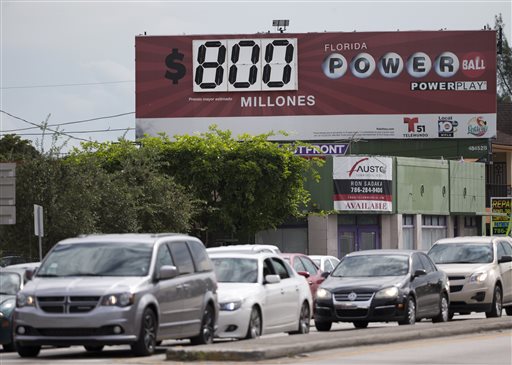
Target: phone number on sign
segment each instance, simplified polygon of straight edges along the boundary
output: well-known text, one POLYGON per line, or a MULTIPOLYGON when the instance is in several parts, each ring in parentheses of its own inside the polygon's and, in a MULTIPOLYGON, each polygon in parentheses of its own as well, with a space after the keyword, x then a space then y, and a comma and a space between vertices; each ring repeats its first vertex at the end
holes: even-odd
POLYGON ((381 187, 351 187, 351 193, 378 193, 382 194, 383 192, 383 188, 381 187))

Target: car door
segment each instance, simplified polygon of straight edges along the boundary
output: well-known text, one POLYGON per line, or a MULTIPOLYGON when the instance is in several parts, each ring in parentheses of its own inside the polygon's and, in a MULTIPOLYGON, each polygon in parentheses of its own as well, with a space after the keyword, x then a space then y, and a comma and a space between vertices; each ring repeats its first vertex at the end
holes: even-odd
MULTIPOLYGON (((503 282, 503 303, 512 303, 512 262, 502 262, 504 263, 498 264, 503 282)), ((511 244, 506 241, 499 241, 498 244, 498 260, 504 256, 512 256, 512 248, 511 244)))
POLYGON ((159 280, 158 275, 161 267, 165 265, 175 266, 167 245, 164 243, 158 247, 157 252, 154 274, 157 281, 154 288, 153 293, 159 304, 159 336, 162 338, 177 337, 181 334, 182 326, 181 315, 184 307, 185 293, 180 288, 183 279, 179 277, 165 280, 159 280))
POLYGON ((413 276, 417 270, 425 270, 425 269, 419 257, 419 253, 414 253, 412 256, 412 269, 411 286, 414 290, 416 294, 416 299, 417 317, 420 317, 424 315, 428 312, 428 300, 429 294, 428 277, 427 275, 413 276))
POLYGON ((316 298, 316 293, 319 286, 324 280, 319 269, 312 260, 305 256, 299 256, 298 258, 301 260, 306 270, 310 275, 307 279, 308 283, 310 286, 311 293, 313 298, 316 298))
POLYGON ((183 304, 183 308, 180 317, 183 328, 182 333, 184 337, 198 334, 203 315, 202 311, 204 302, 204 284, 196 274, 192 257, 186 242, 171 242, 169 246, 173 260, 179 272, 179 284, 178 288, 180 295, 184 297, 183 304))
POLYGON ((271 259, 268 258, 263 261, 262 268, 263 272, 262 277, 262 281, 265 292, 265 302, 262 308, 263 314, 263 324, 265 329, 265 333, 275 332, 279 324, 281 315, 281 310, 280 305, 282 293, 281 286, 282 286, 281 282, 277 283, 266 283, 265 278, 266 275, 276 275, 271 259))
POLYGON ((298 317, 297 316, 300 296, 298 284, 293 278, 293 273, 288 271, 287 267, 281 258, 272 257, 271 259, 275 272, 281 277, 280 286, 281 295, 277 309, 279 312, 279 317, 275 323, 279 326, 286 326, 297 321, 298 317))
POLYGON ((427 288, 427 297, 425 301, 426 308, 424 309, 431 315, 436 315, 439 311, 439 306, 441 295, 443 288, 443 283, 442 276, 435 266, 431 261, 426 254, 418 253, 419 257, 426 271, 427 275, 426 275, 428 283, 427 288))

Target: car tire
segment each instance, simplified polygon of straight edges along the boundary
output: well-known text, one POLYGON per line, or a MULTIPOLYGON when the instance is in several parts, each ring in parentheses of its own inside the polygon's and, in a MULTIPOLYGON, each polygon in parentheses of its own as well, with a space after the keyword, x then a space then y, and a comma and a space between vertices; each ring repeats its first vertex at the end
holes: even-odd
POLYGON ((512 306, 506 306, 508 307, 504 307, 505 311, 508 316, 512 316, 512 306))
POLYGON ((25 357, 29 358, 33 357, 37 357, 41 349, 41 346, 27 346, 21 345, 17 342, 16 347, 17 351, 20 357, 25 357))
POLYGON ((354 321, 353 323, 354 327, 360 329, 367 328, 369 323, 366 321, 354 321))
POLYGON ((501 317, 502 313, 502 294, 500 286, 496 286, 494 290, 493 299, 491 310, 485 313, 487 318, 492 318, 501 317))
POLYGON ((101 352, 103 350, 104 346, 102 345, 85 345, 84 347, 87 352, 101 352))
POLYGON ((203 313, 203 319, 202 317, 201 327, 199 335, 191 338, 190 340, 193 345, 211 344, 213 342, 214 332, 214 311, 211 305, 207 305, 203 313))
POLYGON ((407 303, 405 314, 405 318, 402 320, 398 321, 399 326, 400 325, 412 325, 416 323, 416 305, 414 299, 415 298, 409 297, 408 296, 407 303))
POLYGON ((439 306, 440 314, 432 318, 432 322, 434 323, 447 322, 449 319, 450 315, 449 310, 449 306, 447 296, 444 294, 442 294, 440 300, 439 306))
POLYGON ((132 353, 137 356, 149 356, 154 354, 156 345, 157 327, 157 323, 156 316, 153 310, 149 308, 146 308, 143 313, 141 322, 141 326, 139 334, 137 341, 133 344, 131 346, 132 353))
POLYGON ((316 321, 315 319, 315 326, 317 330, 317 331, 321 332, 328 331, 330 330, 332 326, 332 322, 328 321, 316 321))
POLYGON ((310 329, 310 322, 311 318, 310 313, 310 308, 308 302, 304 302, 302 305, 299 316, 298 323, 298 327, 297 331, 291 332, 289 333, 292 334, 305 334, 309 333, 310 329))
POLYGON ((258 308, 257 307, 253 307, 250 314, 249 323, 247 333, 245 338, 248 339, 254 339, 260 337, 262 332, 262 322, 260 312, 258 308))

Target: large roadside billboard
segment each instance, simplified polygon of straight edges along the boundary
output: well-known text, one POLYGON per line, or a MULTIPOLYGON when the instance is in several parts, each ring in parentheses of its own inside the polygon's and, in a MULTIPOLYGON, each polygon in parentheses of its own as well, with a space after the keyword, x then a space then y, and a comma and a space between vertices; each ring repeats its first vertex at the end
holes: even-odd
POLYGON ((206 131, 211 123, 232 131, 235 135, 246 132, 252 134, 284 130, 290 135, 275 137, 280 140, 406 139, 444 139, 491 138, 496 135, 496 31, 476 31, 351 32, 283 34, 155 36, 137 36, 135 40, 136 52, 136 117, 137 135, 164 133, 172 135, 206 131))

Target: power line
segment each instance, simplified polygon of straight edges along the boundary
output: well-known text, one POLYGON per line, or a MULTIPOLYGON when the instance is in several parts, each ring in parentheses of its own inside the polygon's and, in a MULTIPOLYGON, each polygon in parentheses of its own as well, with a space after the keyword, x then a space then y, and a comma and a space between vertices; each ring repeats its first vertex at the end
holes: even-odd
POLYGON ((11 89, 26 89, 39 88, 62 87, 82 86, 99 85, 116 84, 133 82, 136 80, 124 80, 122 81, 99 82, 95 83, 80 83, 60 84, 56 84, 36 85, 18 86, 14 86, 0 87, 0 89, 4 90, 11 89))
MULTIPOLYGON (((52 127, 66 125, 82 123, 99 120, 106 119, 115 118, 132 114, 135 114, 135 112, 125 112, 127 113, 123 113, 114 115, 98 117, 84 120, 73 121, 54 124, 50 124, 47 126, 52 127)), ((4 132, 15 132, 19 131, 30 130, 35 128, 37 127, 26 127, 28 128, 23 128, 7 130, 3 131, 4 132)), ((36 128, 40 128, 39 126, 36 128)))
MULTIPOLYGON (((64 132, 62 132, 48 128, 46 128, 47 130, 56 134, 58 134, 66 136, 72 139, 74 139, 82 141, 90 142, 90 140, 85 139, 77 137, 75 137, 64 132)), ((0 112, 5 114, 11 117, 19 120, 42 129, 42 126, 24 119, 20 117, 13 115, 5 111, 1 110, 0 111, 0 112)))
MULTIPOLYGON (((107 132, 124 131, 135 130, 135 128, 118 128, 116 129, 107 129, 97 130, 77 131, 67 131, 66 133, 72 134, 91 133, 102 133, 107 132)), ((25 136, 36 136, 43 135, 43 133, 16 133, 16 135, 25 136)), ((55 132, 58 133, 62 133, 60 132, 55 132)))

